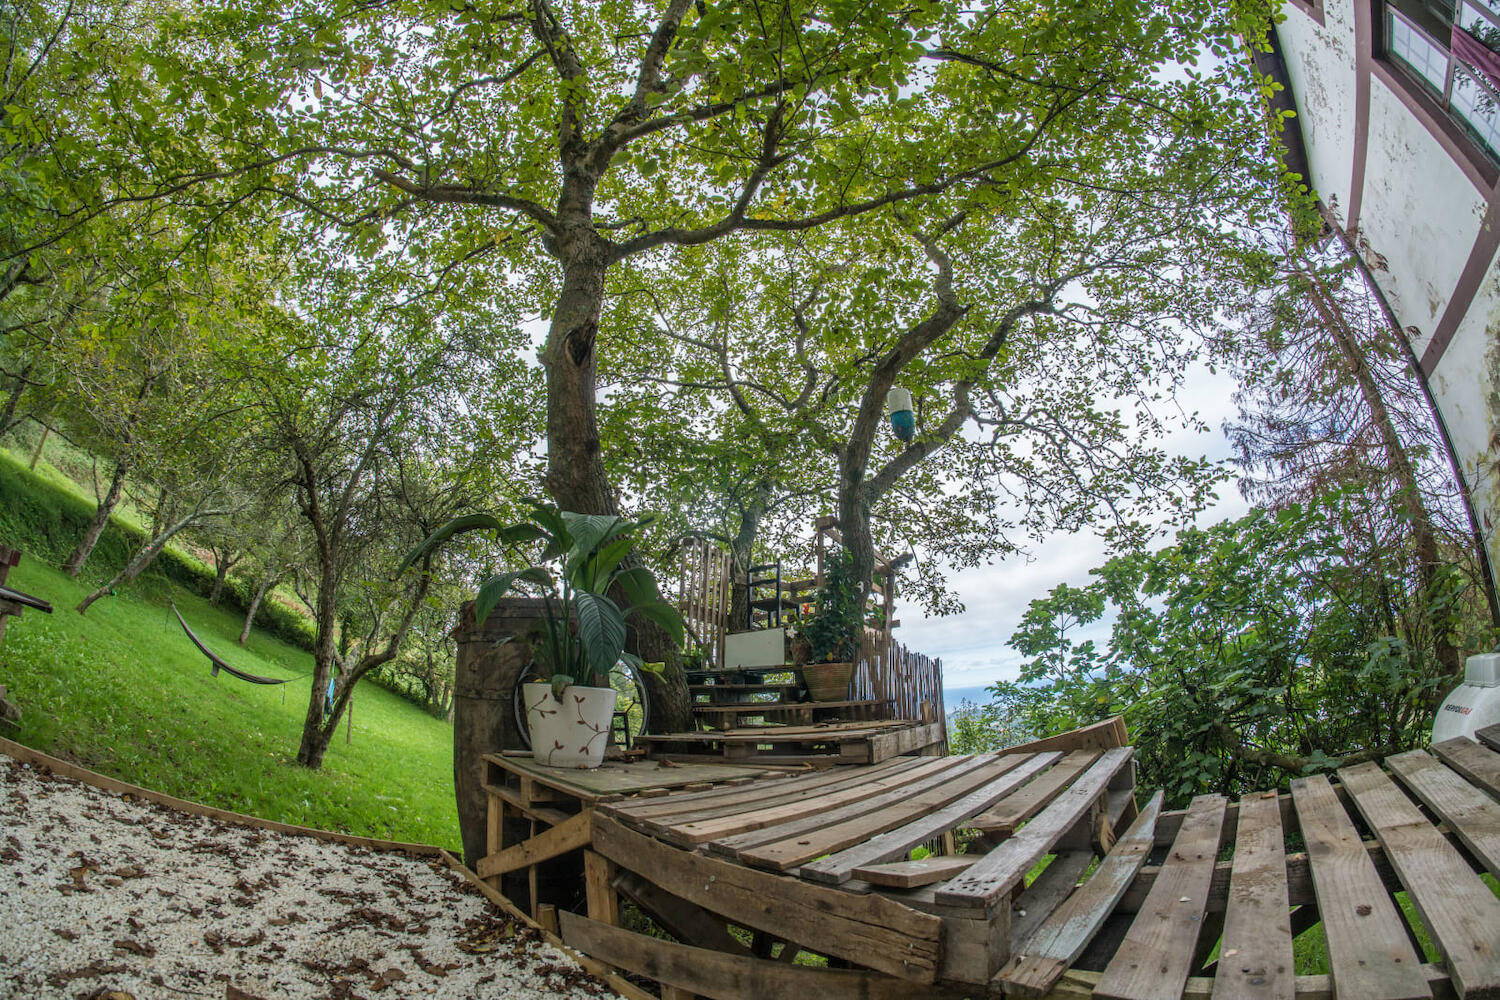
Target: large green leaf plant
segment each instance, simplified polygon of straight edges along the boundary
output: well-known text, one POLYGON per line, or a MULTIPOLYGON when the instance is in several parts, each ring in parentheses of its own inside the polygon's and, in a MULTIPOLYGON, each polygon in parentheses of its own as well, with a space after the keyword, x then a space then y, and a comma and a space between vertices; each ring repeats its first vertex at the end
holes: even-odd
POLYGON ((661 598, 654 576, 646 567, 627 561, 640 533, 654 521, 654 514, 632 520, 617 516, 573 513, 535 501, 526 520, 506 525, 490 514, 473 514, 455 518, 437 529, 402 561, 402 572, 433 550, 456 536, 474 531, 491 531, 522 569, 497 573, 480 584, 475 600, 476 621, 483 623, 502 597, 526 585, 544 601, 543 625, 533 650, 537 666, 559 697, 568 685, 582 683, 608 687, 608 673, 622 660, 642 669, 661 669, 626 651, 627 617, 640 616, 661 626, 679 647, 683 642, 684 624, 679 611, 661 598), (622 609, 611 594, 622 595, 628 607, 622 609))

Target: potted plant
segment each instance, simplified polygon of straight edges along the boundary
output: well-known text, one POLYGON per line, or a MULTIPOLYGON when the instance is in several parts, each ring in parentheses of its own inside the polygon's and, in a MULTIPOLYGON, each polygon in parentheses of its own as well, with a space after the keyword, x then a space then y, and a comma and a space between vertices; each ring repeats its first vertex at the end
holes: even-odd
POLYGON ((608 682, 609 672, 622 660, 644 669, 661 669, 661 664, 646 664, 625 649, 627 617, 634 615, 656 622, 681 646, 684 622, 677 610, 661 599, 653 575, 643 566, 622 566, 640 531, 654 519, 650 515, 633 521, 620 517, 564 512, 549 504, 534 502, 527 519, 507 526, 488 514, 466 515, 441 526, 403 561, 403 570, 434 548, 461 533, 491 530, 522 569, 493 575, 482 583, 475 598, 476 621, 482 623, 500 599, 519 585, 527 585, 543 599, 542 623, 532 636, 533 673, 541 682, 524 685, 528 727, 536 762, 555 766, 598 767, 609 741, 617 691, 608 682), (609 593, 621 593, 629 607, 623 611, 609 593))
POLYGON ((833 551, 825 565, 824 580, 818 592, 814 611, 797 625, 798 636, 807 643, 807 662, 801 668, 804 681, 813 701, 839 701, 847 697, 855 660, 858 656, 864 633, 863 611, 851 566, 852 560, 846 550, 840 548, 833 551))

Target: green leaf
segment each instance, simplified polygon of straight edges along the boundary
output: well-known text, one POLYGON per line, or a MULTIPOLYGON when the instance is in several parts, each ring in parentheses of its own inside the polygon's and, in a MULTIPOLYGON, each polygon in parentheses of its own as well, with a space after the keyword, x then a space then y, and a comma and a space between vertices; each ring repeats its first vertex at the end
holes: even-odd
POLYGON ((582 645, 585 661, 595 675, 607 675, 619 659, 626 640, 626 625, 618 606, 605 595, 583 592, 575 594, 578 623, 578 636, 582 645))
POLYGON ((638 614, 642 617, 654 622, 665 630, 676 646, 681 647, 684 641, 684 623, 680 612, 674 607, 662 601, 651 601, 631 605, 626 614, 638 614))

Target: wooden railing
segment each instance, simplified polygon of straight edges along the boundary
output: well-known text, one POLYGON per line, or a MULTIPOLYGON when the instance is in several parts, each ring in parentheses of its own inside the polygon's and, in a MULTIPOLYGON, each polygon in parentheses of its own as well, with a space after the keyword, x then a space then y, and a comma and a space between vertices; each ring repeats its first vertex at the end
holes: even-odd
POLYGON ((851 681, 850 699, 883 701, 887 703, 884 713, 889 718, 945 723, 945 709, 940 660, 910 650, 894 640, 867 635, 865 655, 857 665, 851 681))
POLYGON ((710 667, 722 667, 724 663, 724 643, 728 622, 731 554, 702 536, 686 536, 682 543, 679 576, 679 604, 691 642, 704 650, 710 667))

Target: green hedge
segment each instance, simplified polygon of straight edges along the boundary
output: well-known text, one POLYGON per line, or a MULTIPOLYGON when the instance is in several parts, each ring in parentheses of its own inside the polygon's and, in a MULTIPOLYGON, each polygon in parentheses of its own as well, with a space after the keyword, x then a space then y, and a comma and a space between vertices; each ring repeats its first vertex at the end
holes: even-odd
MULTIPOLYGON (((0 451, 0 542, 21 550, 28 557, 60 565, 74 547, 93 517, 95 505, 28 470, 9 454, 0 451)), ((171 588, 181 588, 205 597, 211 592, 215 577, 212 569, 170 545, 133 586, 163 598, 171 588)), ((82 571, 81 578, 101 582, 118 573, 148 540, 142 531, 112 518, 82 571)), ((313 624, 298 612, 267 600, 257 612, 257 628, 290 644, 311 652, 314 639, 313 624)), ((227 580, 222 602, 244 613, 253 595, 251 583, 232 577, 227 580)))

